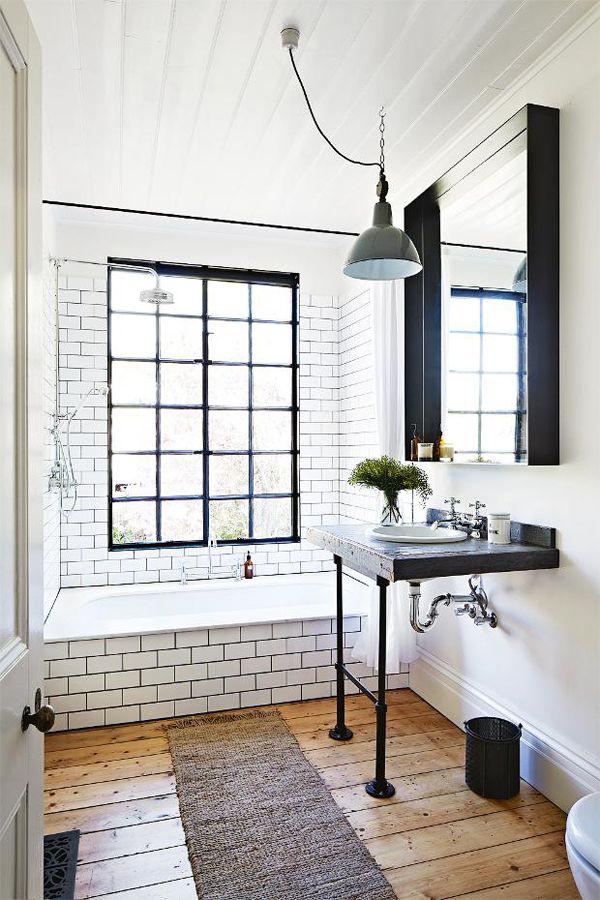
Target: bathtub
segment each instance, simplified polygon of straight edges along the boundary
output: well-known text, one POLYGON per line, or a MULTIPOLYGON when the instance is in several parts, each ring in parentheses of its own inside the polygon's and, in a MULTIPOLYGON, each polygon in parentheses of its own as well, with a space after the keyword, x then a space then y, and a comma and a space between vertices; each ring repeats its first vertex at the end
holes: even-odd
MULTIPOLYGON (((70 588, 61 590, 45 624, 45 694, 56 713, 55 730, 112 725, 334 696, 335 692, 335 572, 263 577, 241 582, 224 580, 149 585, 70 588)), ((344 580, 344 641, 347 663, 369 688, 377 685, 371 669, 352 659, 352 649, 361 631, 370 596, 370 586, 346 574, 344 580)), ((405 671, 387 676, 388 687, 407 687, 409 677, 405 671)), ((348 693, 356 692, 355 685, 347 684, 348 693)))
MULTIPOLYGON (((59 641, 146 634, 196 629, 327 618, 335 616, 335 572, 317 574, 266 576, 240 581, 230 579, 197 581, 182 585, 175 582, 153 585, 68 588, 61 590, 45 624, 44 637, 46 641, 59 641)), ((360 580, 344 575, 344 615, 351 616, 366 614, 368 587, 360 580)))

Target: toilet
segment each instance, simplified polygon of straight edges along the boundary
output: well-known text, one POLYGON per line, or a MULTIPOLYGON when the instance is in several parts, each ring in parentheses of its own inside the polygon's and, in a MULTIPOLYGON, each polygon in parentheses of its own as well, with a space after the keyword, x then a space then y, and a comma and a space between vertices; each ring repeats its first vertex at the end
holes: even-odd
POLYGON ((600 900, 600 791, 579 799, 572 807, 567 818, 566 835, 566 847, 570 866, 576 885, 583 900, 600 900))

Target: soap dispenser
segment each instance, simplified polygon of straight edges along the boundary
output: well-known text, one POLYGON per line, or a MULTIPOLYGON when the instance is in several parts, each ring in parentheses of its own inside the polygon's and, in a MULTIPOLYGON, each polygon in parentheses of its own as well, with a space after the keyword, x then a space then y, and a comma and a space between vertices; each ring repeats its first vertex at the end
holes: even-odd
POLYGON ((254 573, 253 568, 253 562, 249 551, 247 554, 246 560, 244 564, 244 578, 249 579, 253 578, 254 573))

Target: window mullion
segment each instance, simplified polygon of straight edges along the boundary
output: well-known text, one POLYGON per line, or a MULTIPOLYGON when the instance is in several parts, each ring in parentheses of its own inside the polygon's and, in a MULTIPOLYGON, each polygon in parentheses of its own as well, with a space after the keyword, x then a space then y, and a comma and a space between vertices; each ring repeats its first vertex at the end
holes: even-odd
POLYGON ((156 399, 157 403, 155 413, 156 438, 155 442, 156 454, 155 458, 156 466, 156 508, 155 512, 156 522, 156 539, 159 543, 162 539, 162 516, 161 493, 161 468, 159 451, 161 448, 161 415, 160 406, 161 398, 160 375, 160 307, 157 303, 155 312, 156 322, 156 358, 155 362, 156 380, 156 399))
POLYGON ((249 470, 248 474, 249 480, 249 506, 248 513, 249 535, 250 540, 254 537, 254 468, 253 445, 253 358, 252 354, 253 346, 253 324, 252 285, 248 283, 249 324, 248 322, 248 360, 249 364, 248 369, 249 374, 248 379, 248 403, 249 407, 248 420, 248 441, 249 453, 248 460, 249 470))
POLYGON ((208 400, 209 378, 209 351, 208 328, 208 284, 205 277, 202 281, 202 299, 203 339, 202 365, 203 369, 202 390, 203 420, 203 493, 204 497, 203 506, 203 539, 206 544, 209 538, 210 526, 209 483, 210 476, 209 467, 209 411, 208 400))

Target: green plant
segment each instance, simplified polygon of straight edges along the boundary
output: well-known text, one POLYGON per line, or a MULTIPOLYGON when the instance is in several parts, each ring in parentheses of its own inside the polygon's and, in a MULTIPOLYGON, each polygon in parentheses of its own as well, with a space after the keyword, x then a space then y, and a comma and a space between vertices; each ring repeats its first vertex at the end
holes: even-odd
POLYGON ((382 517, 398 522, 401 517, 397 501, 398 493, 403 490, 410 490, 415 492, 424 506, 432 491, 426 473, 418 467, 412 464, 403 464, 387 455, 374 459, 366 459, 356 465, 352 471, 348 481, 352 485, 376 489, 384 494, 386 502, 383 510, 382 517))
POLYGON ((149 535, 145 532, 143 528, 135 528, 129 525, 117 526, 113 526, 112 535, 113 544, 143 543, 149 540, 149 535))

